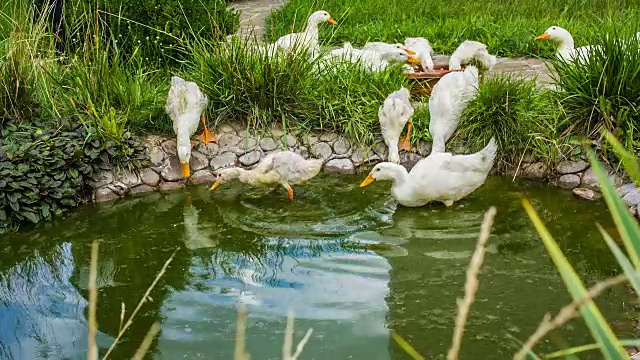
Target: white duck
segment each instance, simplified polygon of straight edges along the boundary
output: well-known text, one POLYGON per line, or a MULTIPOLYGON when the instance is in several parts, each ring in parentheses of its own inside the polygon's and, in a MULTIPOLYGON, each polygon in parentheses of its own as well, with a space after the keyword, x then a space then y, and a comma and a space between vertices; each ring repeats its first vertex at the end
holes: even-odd
POLYGON ((373 72, 384 70, 394 63, 403 63, 407 62, 411 63, 420 64, 421 63, 420 59, 408 54, 407 52, 401 49, 389 48, 390 49, 376 51, 370 50, 362 50, 358 60, 367 69, 373 72))
POLYGON ((387 180, 392 181, 391 193, 399 204, 409 207, 418 207, 434 201, 441 202, 450 207, 455 202, 469 195, 483 184, 493 165, 497 149, 497 145, 493 137, 486 147, 477 153, 465 155, 454 155, 450 153, 433 153, 421 160, 408 172, 402 165, 386 162, 377 164, 359 186, 364 187, 376 180, 387 180))
POLYGON ((379 108, 378 114, 383 138, 388 148, 388 161, 395 163, 399 163, 399 142, 402 149, 410 150, 410 135, 412 124, 410 120, 414 113, 414 109, 409 101, 410 93, 407 88, 404 87, 390 94, 379 108), (400 135, 407 122, 409 123, 407 134, 403 139, 399 140, 400 135))
POLYGON ((386 49, 372 50, 366 50, 356 49, 346 42, 343 48, 333 50, 330 54, 327 54, 319 64, 322 70, 329 66, 334 68, 342 62, 360 63, 364 69, 373 72, 382 71, 392 64, 408 62, 413 63, 420 63, 419 59, 410 55, 404 50, 393 47, 387 47, 386 49))
POLYGON ((393 44, 381 42, 368 42, 363 46, 362 50, 369 50, 378 52, 382 53, 391 50, 404 50, 407 54, 411 55, 415 55, 415 52, 411 49, 402 44, 398 43, 393 44))
POLYGON ((536 37, 535 40, 554 40, 560 43, 555 55, 562 60, 571 62, 577 58, 589 59, 588 58, 591 52, 595 50, 598 46, 589 45, 576 48, 574 46, 574 41, 572 35, 565 29, 558 26, 551 26, 542 34, 536 37))
POLYGON ((429 130, 433 140, 432 149, 432 153, 444 152, 446 143, 456 130, 458 126, 462 112, 467 103, 476 96, 479 84, 479 80, 478 69, 473 66, 467 66, 463 72, 450 72, 443 76, 436 84, 432 90, 429 100, 429 107, 430 117, 429 130))
POLYGON ((488 69, 492 69, 497 63, 497 57, 488 53, 487 46, 484 44, 476 41, 466 40, 459 45, 449 59, 449 70, 453 70, 456 71, 461 70, 461 66, 469 63, 474 60, 478 61, 483 68, 488 69))
POLYGON ((318 28, 319 24, 327 22, 332 24, 336 24, 336 22, 327 11, 320 10, 313 13, 308 19, 306 28, 303 32, 287 34, 279 38, 275 43, 276 47, 288 51, 294 51, 300 49, 307 49, 312 59, 315 59, 319 50, 319 40, 318 36, 319 32, 318 28))
POLYGON ((410 37, 405 39, 404 46, 409 49, 416 53, 416 57, 421 60, 422 66, 423 71, 432 70, 434 69, 434 64, 432 56, 434 55, 433 49, 427 39, 420 37, 410 37))
POLYGON ((227 183, 235 179, 255 187, 264 187, 276 184, 272 191, 277 191, 282 184, 288 192, 289 199, 293 199, 294 193, 291 185, 300 184, 316 176, 321 170, 323 163, 323 159, 305 159, 300 155, 291 151, 276 151, 265 156, 260 162, 257 167, 251 170, 246 170, 239 167, 226 168, 218 171, 218 177, 209 190, 215 190, 219 185, 227 183))
POLYGON ((201 120, 204 127, 203 133, 196 138, 206 144, 212 141, 217 142, 216 138, 207 128, 203 112, 208 103, 208 99, 194 82, 189 82, 177 76, 171 77, 171 85, 168 95, 165 108, 167 113, 173 122, 173 129, 177 137, 177 152, 181 165, 183 177, 188 178, 190 175, 189 163, 191 154, 191 149, 194 143, 189 138, 197 131, 199 120, 201 120))

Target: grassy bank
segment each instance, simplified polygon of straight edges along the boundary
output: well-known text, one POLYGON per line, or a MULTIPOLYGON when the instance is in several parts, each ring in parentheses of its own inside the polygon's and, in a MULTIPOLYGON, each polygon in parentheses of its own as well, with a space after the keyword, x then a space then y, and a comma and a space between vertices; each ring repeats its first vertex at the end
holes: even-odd
POLYGON ((567 29, 573 34, 577 45, 589 44, 595 37, 595 33, 608 18, 622 27, 635 27, 640 19, 640 11, 635 1, 619 0, 544 0, 536 1, 496 0, 484 1, 462 0, 458 1, 432 0, 422 1, 398 0, 392 4, 384 0, 370 0, 352 1, 330 0, 319 2, 311 0, 290 0, 268 18, 267 40, 274 40, 292 30, 301 31, 309 14, 318 9, 327 10, 338 22, 338 26, 321 26, 320 37, 329 44, 339 45, 347 41, 359 46, 368 41, 403 42, 406 37, 422 36, 430 40, 436 53, 451 54, 460 42, 469 39, 480 41, 487 44, 491 53, 508 57, 534 55, 550 56, 552 52, 550 44, 535 43, 532 39, 553 24, 567 29))

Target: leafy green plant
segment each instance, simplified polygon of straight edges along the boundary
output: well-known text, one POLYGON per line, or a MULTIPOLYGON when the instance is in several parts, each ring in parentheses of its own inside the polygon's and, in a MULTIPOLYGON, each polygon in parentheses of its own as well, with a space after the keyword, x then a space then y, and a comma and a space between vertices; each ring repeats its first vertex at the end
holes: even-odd
POLYGON ((611 24, 599 33, 596 40, 597 46, 588 57, 580 57, 578 61, 568 62, 561 60, 554 61, 553 66, 556 72, 554 79, 557 84, 560 102, 565 110, 568 121, 564 129, 576 134, 599 140, 602 129, 612 132, 634 156, 638 156, 640 149, 640 72, 640 43, 636 37, 635 29, 620 28, 617 24, 611 24))
POLYGON ((483 148, 493 136, 501 149, 510 149, 499 154, 502 161, 512 163, 519 161, 525 154, 551 161, 557 160, 566 149, 565 141, 556 130, 561 119, 557 103, 554 102, 549 93, 539 89, 534 80, 525 80, 507 75, 500 75, 485 80, 480 87, 477 96, 469 102, 462 114, 460 124, 452 140, 455 143, 464 145, 472 151, 476 151, 483 148))
POLYGON ((111 140, 103 141, 95 137, 95 129, 82 127, 80 119, 75 118, 72 125, 65 121, 59 126, 49 129, 41 124, 26 126, 10 121, 1 130, 2 140, 0 144, 0 233, 4 233, 18 228, 20 223, 24 221, 36 223, 44 219, 48 220, 54 215, 59 215, 65 210, 75 207, 85 199, 89 193, 88 180, 94 180, 99 170, 110 170, 113 166, 137 168, 147 165, 143 146, 127 131, 118 142, 111 140))

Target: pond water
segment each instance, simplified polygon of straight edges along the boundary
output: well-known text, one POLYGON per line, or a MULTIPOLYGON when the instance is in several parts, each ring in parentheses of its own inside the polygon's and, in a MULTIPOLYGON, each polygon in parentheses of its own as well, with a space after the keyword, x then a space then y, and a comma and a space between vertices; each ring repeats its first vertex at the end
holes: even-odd
MULTIPOLYGON (((462 359, 507 359, 519 348, 511 337, 526 341, 546 312, 554 313, 570 300, 562 282, 520 204, 522 195, 530 199, 587 284, 614 274, 618 269, 593 225, 597 221, 610 230, 613 226, 604 204, 578 201, 570 192, 546 187, 542 184, 491 177, 481 189, 450 209, 435 205, 417 209, 397 208, 388 199, 388 183, 375 183, 361 190, 358 178, 323 175, 296 189, 296 199, 290 203, 284 190, 271 195, 239 185, 223 186, 211 193, 204 185, 164 195, 156 193, 108 204, 84 207, 63 219, 3 237, 0 248, 0 359, 84 359, 87 347, 87 285, 92 241, 99 240, 97 342, 103 354, 119 332, 121 308, 129 315, 175 248, 179 251, 115 351, 113 359, 131 358, 154 321, 161 322, 161 333, 152 344, 148 359, 233 359, 236 314, 240 303, 248 308, 247 347, 253 359, 280 359, 287 311, 295 311, 295 343, 310 326, 314 332, 303 353, 302 359, 410 359, 389 336, 393 329, 427 358, 444 358, 451 341, 457 298, 462 297, 466 270, 485 210, 495 204, 497 215, 480 279, 480 286, 463 341, 462 359)), ((597 301, 620 335, 630 331, 625 320, 625 289, 611 289, 597 301)), ((551 336, 538 349, 549 350, 593 342, 579 318, 551 336)))

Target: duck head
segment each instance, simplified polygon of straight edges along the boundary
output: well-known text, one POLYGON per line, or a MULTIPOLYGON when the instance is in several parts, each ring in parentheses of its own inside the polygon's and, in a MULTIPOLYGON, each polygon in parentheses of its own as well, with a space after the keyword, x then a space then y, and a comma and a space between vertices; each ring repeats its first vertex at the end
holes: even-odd
POLYGON ((370 184, 375 181, 397 181, 403 178, 407 173, 406 169, 401 165, 388 162, 383 162, 377 164, 363 181, 360 185, 360 187, 364 187, 370 184))
POLYGON ((309 17, 308 22, 310 24, 320 24, 326 22, 330 23, 331 24, 336 24, 337 22, 332 18, 328 12, 323 10, 320 10, 315 12, 309 17))
POLYGON ((186 178, 190 177, 190 168, 189 164, 191 152, 191 145, 189 141, 186 145, 179 144, 177 147, 177 152, 181 167, 182 177, 186 178))
POLYGON ((551 26, 542 34, 536 37, 535 40, 553 40, 558 41, 562 43, 571 42, 572 44, 573 39, 570 33, 565 29, 558 26, 551 26))
POLYGON ((395 49, 384 52, 381 58, 389 62, 396 62, 400 63, 407 62, 411 63, 420 64, 422 60, 409 54, 405 50, 401 49, 395 49))
POLYGON ((226 168, 220 170, 216 172, 217 177, 215 181, 210 188, 210 190, 214 190, 218 187, 223 184, 228 183, 239 177, 243 169, 235 167, 230 168, 226 168))

